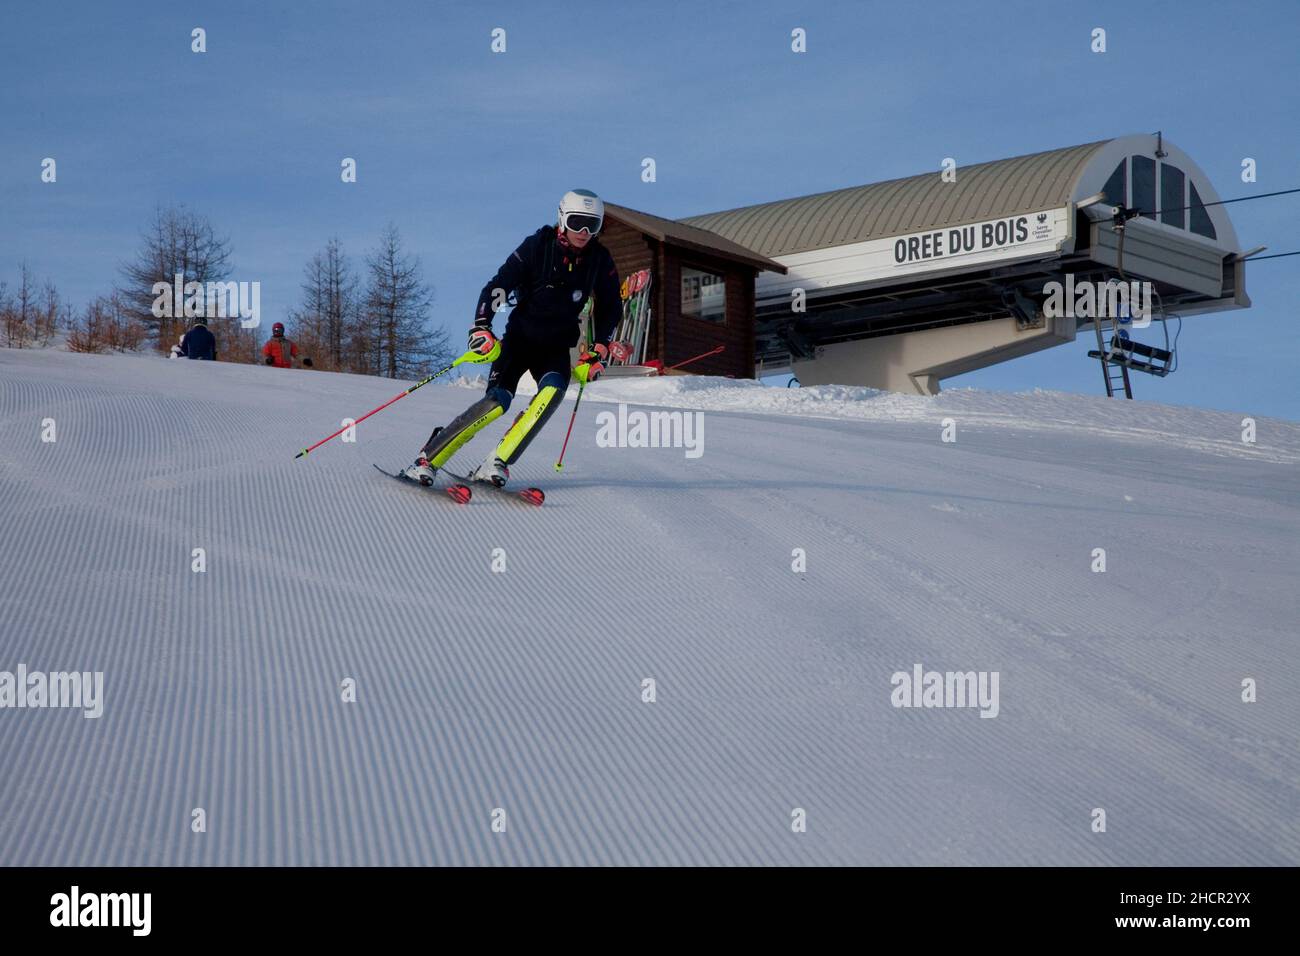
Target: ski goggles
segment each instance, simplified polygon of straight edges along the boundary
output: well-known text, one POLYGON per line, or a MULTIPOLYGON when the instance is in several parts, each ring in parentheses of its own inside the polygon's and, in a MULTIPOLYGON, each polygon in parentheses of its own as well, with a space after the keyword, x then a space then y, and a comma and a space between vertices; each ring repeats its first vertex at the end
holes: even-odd
POLYGON ((564 214, 563 223, 564 228, 575 233, 585 231, 590 235, 598 233, 602 225, 602 218, 597 216, 575 212, 564 214))

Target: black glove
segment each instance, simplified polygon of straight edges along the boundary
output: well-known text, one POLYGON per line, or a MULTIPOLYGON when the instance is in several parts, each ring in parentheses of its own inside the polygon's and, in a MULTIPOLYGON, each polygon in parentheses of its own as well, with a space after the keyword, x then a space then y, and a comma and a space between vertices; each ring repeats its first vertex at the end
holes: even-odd
POLYGON ((486 356, 490 354, 497 344, 497 340, 490 329, 478 326, 469 331, 468 342, 469 350, 481 355, 486 356))
POLYGON ((274 364, 274 357, 269 355, 265 359, 265 364, 269 366, 274 364))
POLYGON ((313 367, 313 360, 309 357, 304 357, 302 360, 302 364, 306 367, 311 368, 313 367))

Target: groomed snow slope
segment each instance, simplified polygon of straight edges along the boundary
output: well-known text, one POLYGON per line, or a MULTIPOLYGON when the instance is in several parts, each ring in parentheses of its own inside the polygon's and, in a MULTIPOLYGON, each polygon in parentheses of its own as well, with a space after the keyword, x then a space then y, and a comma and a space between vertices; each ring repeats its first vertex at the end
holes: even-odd
MULTIPOLYGON (((549 492, 541 510, 481 491, 467 507, 389 481, 369 466, 405 464, 430 431, 475 398, 467 388, 430 385, 360 426, 356 444, 333 443, 296 462, 294 452, 399 391, 391 380, 149 358, 0 350, 0 669, 103 671, 103 717, 62 709, 0 709, 0 864, 467 864, 471 863, 1300 864, 1300 662, 1297 655, 1300 426, 1259 418, 1257 445, 1241 444, 1241 415, 1039 392, 1013 395, 958 391, 927 399, 832 388, 781 391, 709 378, 598 382, 583 400, 563 476, 551 470, 572 405, 567 403, 513 474, 549 492), (618 400, 704 410, 704 450, 597 447, 597 416, 618 400), (999 672, 998 716, 986 720, 973 708, 893 708, 891 674, 924 670, 999 672), (940 442, 941 419, 956 420, 957 442, 940 442), (1108 571, 1092 573, 1093 548, 1106 548, 1108 571), (1240 699, 1246 677, 1258 680, 1258 702, 1240 699), (791 832, 793 809, 806 810, 807 833, 791 832), (792 549, 806 549, 807 572, 792 572, 792 549), (41 442, 42 419, 55 419, 57 441, 41 442), (1106 810, 1106 833, 1092 833, 1093 808, 1106 810), (356 703, 340 700, 340 683, 356 680, 356 703), (193 809, 206 811, 207 832, 191 832, 193 809), (192 549, 202 547, 208 570, 191 572, 192 549), (642 702, 642 679, 656 681, 656 702, 642 702), (493 809, 505 810, 506 832, 492 832, 493 809)), ((477 460, 491 445, 480 437, 462 457, 477 460)))

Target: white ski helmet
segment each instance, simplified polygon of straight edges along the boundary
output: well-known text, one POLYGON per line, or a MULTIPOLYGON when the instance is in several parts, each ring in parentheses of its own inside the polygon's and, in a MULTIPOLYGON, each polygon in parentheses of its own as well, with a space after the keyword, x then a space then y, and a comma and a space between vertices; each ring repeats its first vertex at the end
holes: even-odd
POLYGON ((603 224, 604 212, 604 203, 594 192, 584 189, 576 189, 568 192, 562 197, 558 209, 558 226, 577 232, 585 229, 593 236, 600 231, 603 224))

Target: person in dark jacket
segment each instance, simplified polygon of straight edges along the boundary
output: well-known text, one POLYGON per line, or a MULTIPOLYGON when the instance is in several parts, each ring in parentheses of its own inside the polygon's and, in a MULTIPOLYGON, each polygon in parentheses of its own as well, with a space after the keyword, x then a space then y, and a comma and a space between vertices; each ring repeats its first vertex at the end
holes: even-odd
POLYGON ((561 403, 570 380, 570 351, 578 342, 580 331, 579 315, 591 298, 595 341, 584 347, 573 374, 582 382, 594 381, 601 374, 611 339, 621 317, 620 280, 612 256, 596 237, 603 225, 604 203, 589 190, 572 190, 561 199, 557 226, 543 226, 523 241, 481 291, 468 348, 488 357, 499 344, 492 330, 494 312, 514 296, 514 305, 499 343, 500 353, 491 366, 485 396, 446 426, 435 429, 406 475, 427 485, 452 456, 479 431, 507 412, 523 372, 530 371, 538 386, 537 394, 472 477, 501 487, 508 478, 508 466, 516 461, 561 403))
POLYGON ((179 354, 193 360, 216 360, 216 350, 215 337, 201 319, 196 321, 189 331, 182 337, 179 348, 179 354))
MULTIPOLYGON (((285 337, 285 329, 283 323, 275 322, 272 328, 272 337, 264 346, 262 352, 265 364, 280 368, 293 368, 293 359, 298 358, 298 349, 295 343, 285 337)), ((313 367, 313 363, 310 357, 304 357, 300 362, 307 367, 313 367)))

